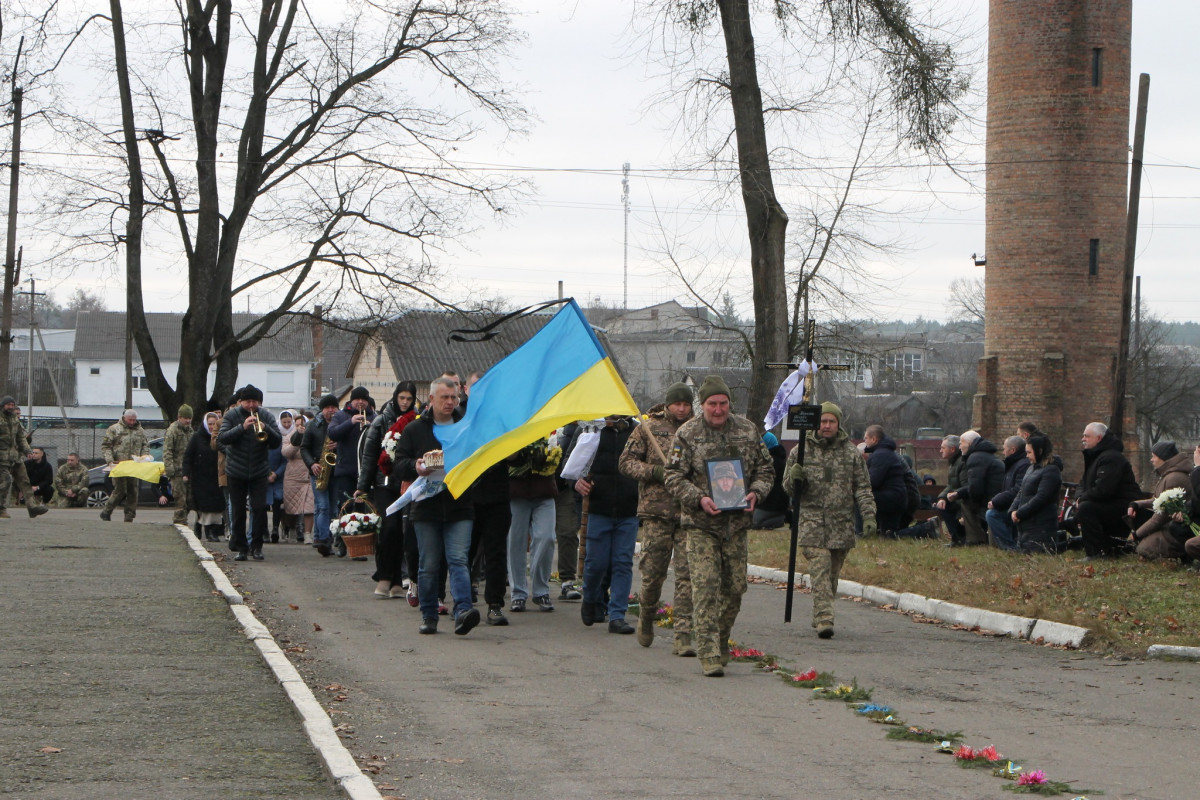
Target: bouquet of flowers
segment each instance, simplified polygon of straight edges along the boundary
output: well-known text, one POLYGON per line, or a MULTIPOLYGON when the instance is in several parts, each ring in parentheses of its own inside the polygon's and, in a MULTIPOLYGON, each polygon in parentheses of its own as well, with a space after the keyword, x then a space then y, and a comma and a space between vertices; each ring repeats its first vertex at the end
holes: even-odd
POLYGON ((1171 517, 1178 513, 1182 515, 1182 523, 1188 525, 1194 535, 1200 535, 1200 525, 1190 519, 1189 505, 1186 491, 1182 488, 1171 488, 1165 490, 1153 500, 1152 507, 1155 512, 1171 517))
POLYGON ((333 521, 330 526, 331 534, 346 536, 377 533, 380 529, 381 519, 378 514, 363 512, 351 512, 340 517, 333 521))
POLYGON ((390 477, 391 470, 395 457, 396 448, 405 427, 415 416, 415 412, 411 411, 401 416, 397 420, 385 433, 381 441, 380 455, 377 463, 380 470, 385 477, 390 477))

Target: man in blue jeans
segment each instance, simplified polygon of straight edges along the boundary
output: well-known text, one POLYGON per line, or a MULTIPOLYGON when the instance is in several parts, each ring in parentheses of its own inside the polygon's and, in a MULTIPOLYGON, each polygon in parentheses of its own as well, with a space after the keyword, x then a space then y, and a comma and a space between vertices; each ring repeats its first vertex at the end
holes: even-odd
POLYGON ((334 507, 331 499, 333 492, 332 473, 325 490, 318 491, 316 481, 323 468, 332 471, 330 467, 323 467, 330 420, 339 409, 337 397, 328 393, 319 400, 319 415, 307 426, 301 446, 301 455, 312 476, 312 484, 314 500, 314 525, 312 544, 322 556, 327 557, 332 553, 331 543, 332 535, 330 530, 331 516, 334 507))
MULTIPOLYGON (((455 634, 465 635, 480 622, 480 614, 471 602, 471 582, 468 559, 475 507, 469 489, 456 499, 443 487, 441 491, 413 504, 409 513, 417 535, 419 553, 418 592, 422 621, 418 632, 422 634, 436 634, 438 622, 438 579, 444 555, 448 568, 450 590, 454 601, 455 634)), ((445 476, 439 463, 432 467, 426 464, 425 456, 433 450, 441 454, 442 446, 437 436, 438 430, 454 425, 460 419, 457 381, 442 376, 431 383, 428 407, 419 417, 406 426, 397 445, 392 469, 404 480, 414 480, 419 476, 439 483, 445 476)))

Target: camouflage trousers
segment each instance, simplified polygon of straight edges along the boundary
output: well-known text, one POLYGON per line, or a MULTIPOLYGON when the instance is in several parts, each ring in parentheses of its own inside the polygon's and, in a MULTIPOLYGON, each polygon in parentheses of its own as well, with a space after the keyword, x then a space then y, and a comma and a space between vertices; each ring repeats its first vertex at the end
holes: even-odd
POLYGON ((125 521, 132 521, 136 516, 139 491, 139 479, 135 477, 119 477, 112 479, 113 491, 105 505, 104 510, 110 514, 119 505, 123 506, 125 521))
POLYGON ((813 609, 812 627, 816 628, 826 626, 832 627, 834 623, 833 603, 836 593, 840 572, 849 549, 831 549, 816 547, 803 547, 802 552, 808 563, 813 609))
POLYGON ((643 608, 655 608, 659 602, 664 581, 674 553, 674 568, 673 629, 675 633, 689 633, 692 628, 693 603, 691 578, 688 559, 686 533, 678 522, 645 516, 641 521, 642 554, 639 564, 641 576, 640 602, 643 608))
POLYGON ((189 482, 183 480, 182 476, 177 476, 177 478, 171 482, 172 490, 175 497, 173 523, 187 526, 190 498, 190 486, 189 482))
POLYGON ((740 608, 743 594, 747 591, 747 536, 745 528, 725 536, 712 534, 696 528, 685 528, 687 557, 691 576, 693 608, 692 621, 692 634, 697 656, 701 659, 713 659, 721 657, 722 644, 727 643, 740 608))
POLYGON ((0 465, 0 511, 8 507, 10 499, 16 499, 9 496, 14 486, 25 499, 26 505, 30 507, 38 504, 39 500, 32 493, 32 488, 28 478, 26 469, 23 460, 12 464, 0 465))

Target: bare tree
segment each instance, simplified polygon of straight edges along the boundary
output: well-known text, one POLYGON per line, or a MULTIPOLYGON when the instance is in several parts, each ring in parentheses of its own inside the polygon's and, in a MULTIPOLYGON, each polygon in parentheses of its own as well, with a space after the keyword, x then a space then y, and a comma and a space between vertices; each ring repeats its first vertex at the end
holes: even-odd
MULTIPOLYGON (((700 56, 706 34, 718 27, 723 36, 725 69, 708 69, 702 63, 693 71, 686 90, 695 93, 706 125, 711 123, 712 99, 723 98, 732 114, 731 134, 723 125, 715 137, 719 153, 710 153, 712 167, 735 164, 746 216, 755 317, 750 415, 757 418, 765 412, 778 380, 765 367, 767 361, 785 360, 789 353, 785 244, 789 218, 776 194, 767 129, 768 116, 801 114, 820 97, 774 98, 766 105, 753 32, 753 10, 758 9, 778 23, 788 41, 827 41, 841 49, 839 63, 870 61, 888 79, 889 105, 904 142, 925 152, 937 153, 956 118, 955 100, 965 89, 965 81, 958 73, 955 52, 949 45, 934 41, 911 18, 910 4, 901 0, 827 0, 807 5, 795 0, 658 0, 648 0, 666 40, 670 30, 683 30, 690 38, 668 57, 676 68, 700 56), (728 161, 720 155, 734 153, 728 161)), ((849 72, 832 67, 832 84, 853 79, 849 72)), ((801 60, 800 73, 805 71, 809 62, 801 60)))
POLYGON ((984 278, 965 279, 957 278, 952 281, 950 285, 952 316, 960 334, 972 341, 982 341, 985 332, 986 312, 985 296, 986 290, 986 282, 984 278))
MULTIPOLYGON (((455 144, 476 135, 480 120, 497 121, 509 130, 518 130, 526 114, 499 79, 498 60, 518 37, 502 4, 488 0, 410 0, 307 6, 296 0, 260 0, 254 14, 243 16, 231 0, 177 0, 174 18, 125 20, 121 0, 110 0, 111 72, 116 80, 119 117, 111 118, 107 101, 75 115, 74 127, 108 154, 119 153, 123 173, 70 175, 52 210, 72 210, 105 226, 87 228, 77 221, 66 252, 80 260, 105 258, 124 248, 128 317, 150 390, 169 419, 181 402, 204 405, 209 367, 217 364, 211 398, 225 398, 235 385, 239 355, 315 302, 345 317, 386 316, 418 297, 438 302, 436 257, 441 242, 464 231, 470 210, 478 204, 499 214, 518 185, 506 178, 480 178, 452 161, 455 144), (171 382, 147 326, 142 285, 151 253, 157 270, 165 263, 186 267, 187 312, 183 318, 179 369, 171 382), (262 314, 242 331, 233 327, 233 308, 243 302, 262 314), (169 42, 159 32, 173 26, 178 38, 169 42)), ((103 42, 88 42, 101 54, 103 42)))
POLYGON ((1138 473, 1144 476, 1150 474, 1148 458, 1151 445, 1161 439, 1192 439, 1200 421, 1200 348, 1176 343, 1174 332, 1168 324, 1148 311, 1143 304, 1138 335, 1130 359, 1132 370, 1130 393, 1134 397, 1141 445, 1142 468, 1138 473))

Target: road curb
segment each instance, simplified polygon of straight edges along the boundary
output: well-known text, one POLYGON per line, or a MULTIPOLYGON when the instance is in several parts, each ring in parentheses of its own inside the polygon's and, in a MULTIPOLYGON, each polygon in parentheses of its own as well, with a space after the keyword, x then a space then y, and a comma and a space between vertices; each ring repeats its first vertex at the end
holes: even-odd
POLYGON ((1196 661, 1200 661, 1200 647, 1196 647, 1165 645, 1153 645, 1148 648, 1147 655, 1148 658, 1162 659, 1166 658, 1196 661))
MULTIPOLYGON (((916 614, 950 624, 959 625, 969 629, 980 629, 1036 643, 1074 648, 1082 647, 1092 636, 1089 629, 1052 621, 1030 618, 966 606, 912 593, 904 593, 846 580, 839 580, 838 594, 849 598, 860 598, 879 606, 890 606, 905 613, 916 614)), ((1200 661, 1200 648, 1193 648, 1153 645, 1149 650, 1148 657, 1170 657, 1200 661)), ((748 565, 748 575, 786 584, 787 572, 755 565, 748 565)), ((811 587, 809 575, 796 573, 795 586, 811 587)))
POLYGON ((353 756, 340 740, 331 719, 269 631, 244 604, 243 598, 188 527, 176 524, 175 528, 200 560, 200 565, 212 578, 214 585, 229 604, 231 611, 241 625, 246 636, 253 641, 264 661, 270 668, 301 718, 304 731, 330 777, 351 800, 382 800, 382 796, 373 782, 362 772, 353 756))

